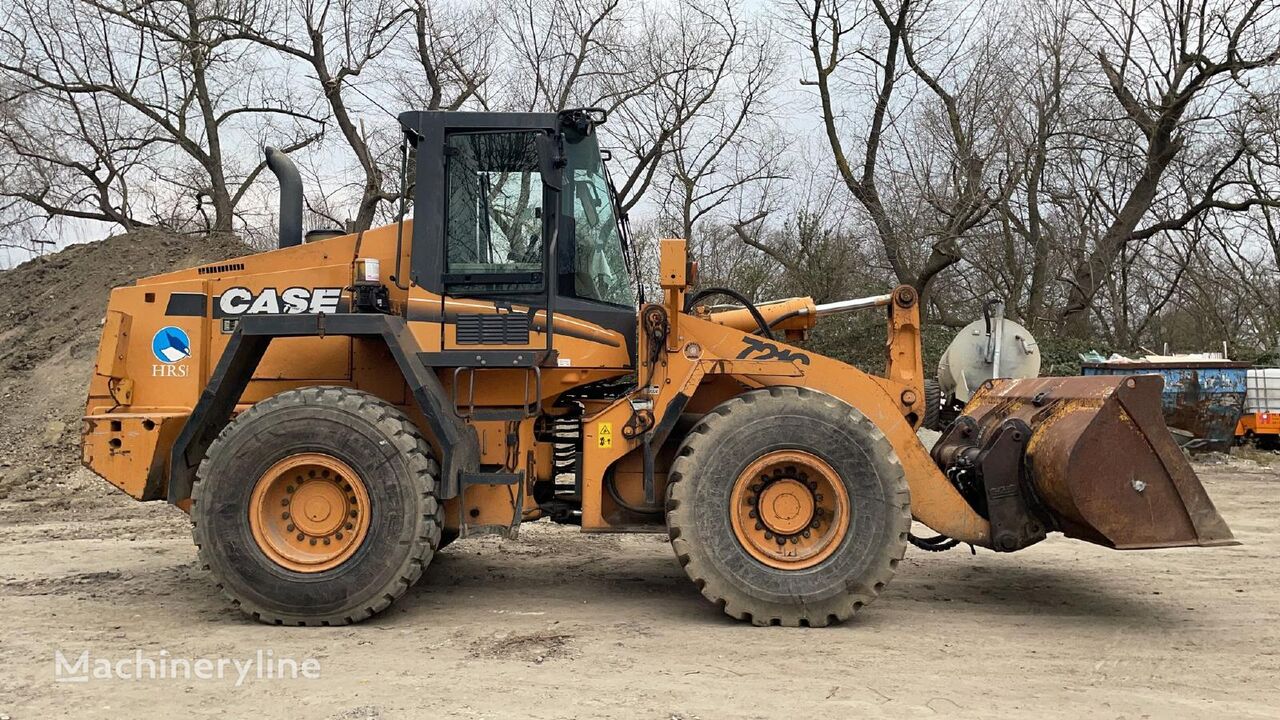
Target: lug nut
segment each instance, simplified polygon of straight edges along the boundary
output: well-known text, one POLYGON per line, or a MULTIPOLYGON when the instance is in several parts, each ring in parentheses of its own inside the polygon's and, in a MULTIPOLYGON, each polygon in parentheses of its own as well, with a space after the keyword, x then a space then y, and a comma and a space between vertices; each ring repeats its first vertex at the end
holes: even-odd
POLYGON ((811 534, 810 530, 806 529, 805 529, 802 534, 804 538, 808 538, 812 535, 811 534))
POLYGON ((774 535, 769 531, 765 531, 764 535, 765 535, 766 540, 769 540, 774 539, 774 535))
POLYGON ((335 536, 337 540, 342 540, 343 538, 343 534, 340 530, 338 533, 337 531, 336 536, 335 536))
POLYGON ((353 530, 355 526, 351 523, 347 523, 345 527, 346 527, 347 530, 353 530))
POLYGON ((288 498, 284 498, 281 502, 282 506, 287 506, 291 503, 290 502, 288 498))
POLYGON ((311 538, 309 542, 311 546, 312 545, 313 546, 317 544, 317 540, 315 538, 311 538))
POLYGON ((296 536, 297 541, 301 541, 305 539, 305 535, 303 533, 299 532, 296 536))
POLYGON ((294 493, 296 489, 294 485, 288 485, 286 489, 287 493, 291 493, 290 494, 294 493))
POLYGON ((291 523, 287 525, 287 531, 291 532, 295 531, 296 528, 294 524, 291 523))
POLYGON ((324 545, 328 545, 331 543, 330 539, 327 537, 323 539, 323 543, 324 545))
POLYGON ((749 517, 753 519, 757 518, 757 513, 754 509, 749 512, 749 517))
POLYGON ((755 524, 755 529, 758 530, 763 530, 764 528, 763 524, 761 522, 757 521, 755 524))
POLYGON ((288 512, 287 511, 282 513, 282 519, 287 520, 290 516, 288 512))

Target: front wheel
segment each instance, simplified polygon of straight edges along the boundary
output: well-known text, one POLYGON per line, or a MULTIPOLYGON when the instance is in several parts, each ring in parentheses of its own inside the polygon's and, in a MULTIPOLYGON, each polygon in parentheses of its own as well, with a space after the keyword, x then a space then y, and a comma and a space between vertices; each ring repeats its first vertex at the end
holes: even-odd
POLYGON ((804 388, 776 387, 748 392, 721 404, 697 422, 686 437, 669 472, 667 522, 675 554, 703 595, 732 616, 760 625, 823 626, 847 619, 879 595, 903 557, 910 525, 909 494, 903 470, 884 434, 859 411, 830 395, 804 388))
POLYGON ((200 558, 222 590, 236 606, 259 621, 276 624, 333 625, 357 622, 385 609, 419 578, 440 541, 441 509, 435 494, 437 467, 428 444, 410 420, 395 407, 370 394, 342 387, 315 387, 283 392, 258 403, 226 426, 199 467, 192 497, 193 534, 200 558))

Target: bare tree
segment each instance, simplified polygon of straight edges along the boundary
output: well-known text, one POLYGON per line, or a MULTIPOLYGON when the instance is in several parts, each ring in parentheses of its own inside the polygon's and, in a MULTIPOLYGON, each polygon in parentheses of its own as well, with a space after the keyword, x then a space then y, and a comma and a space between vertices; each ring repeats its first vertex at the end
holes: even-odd
POLYGON ((1078 337, 1088 336, 1090 305, 1128 246, 1164 233, 1183 230, 1208 211, 1242 211, 1261 204, 1274 205, 1277 197, 1250 195, 1238 172, 1242 161, 1249 155, 1248 132, 1237 124, 1239 101, 1253 92, 1248 81, 1258 71, 1280 63, 1280 45, 1274 28, 1280 6, 1266 0, 1226 0, 1211 4, 1164 0, 1136 3, 1118 1, 1084 5, 1101 35, 1095 57, 1107 91, 1131 132, 1136 132, 1136 153, 1115 155, 1126 160, 1124 172, 1113 177, 1112 199, 1103 200, 1110 221, 1094 246, 1081 256, 1067 278, 1071 288, 1062 315, 1069 332, 1078 337), (1154 218, 1152 212, 1170 188, 1165 175, 1177 162, 1199 159, 1208 169, 1198 190, 1176 209, 1168 207, 1154 218), (1196 142, 1227 134, 1233 141, 1197 158, 1187 158, 1196 142))
POLYGON ((127 227, 156 222, 192 225, 219 231, 231 231, 237 207, 264 164, 258 157, 246 163, 225 147, 232 136, 242 142, 269 134, 285 138, 286 148, 302 147, 320 136, 316 118, 296 109, 288 97, 272 88, 250 48, 235 41, 237 25, 251 17, 257 5, 247 2, 209 3, 198 0, 116 1, 106 0, 17 0, 8 7, 0 36, 0 70, 10 79, 9 101, 23 99, 30 114, 3 138, 24 162, 23 168, 32 184, 18 196, 48 214, 107 220, 127 227), (139 210, 146 205, 130 187, 134 180, 146 185, 152 214, 139 210), (175 213, 154 212, 165 207, 180 209, 175 213))
MULTIPOLYGON (((702 107, 702 111, 673 133, 658 173, 657 202, 666 233, 688 239, 697 247, 697 226, 711 217, 732 220, 738 231, 768 214, 763 205, 771 183, 786 178, 786 145, 774 118, 778 78, 776 50, 765 27, 744 24, 729 35, 738 46, 724 49, 732 58, 723 89, 702 107), (743 217, 742 206, 754 205, 751 217, 743 217), (759 195, 753 203, 750 195, 759 195)), ((730 14, 729 21, 740 22, 730 14)))
POLYGON ((458 110, 472 103, 484 109, 488 106, 484 87, 492 74, 498 34, 494 7, 463 2, 430 2, 426 0, 411 0, 410 7, 412 12, 410 42, 406 42, 398 56, 403 64, 403 71, 392 71, 396 95, 404 108, 427 110, 458 110))
POLYGON ((1000 49, 980 32, 969 38, 972 27, 934 20, 935 9, 930 3, 838 0, 794 0, 792 19, 809 58, 809 73, 800 84, 816 88, 822 122, 836 169, 847 188, 872 220, 886 259, 899 282, 912 283, 923 292, 938 273, 961 260, 960 238, 987 218, 993 207, 1013 186, 1006 178, 991 178, 987 165, 999 146, 982 137, 991 110, 983 106, 995 79, 985 74, 986 60, 1000 49), (857 136, 858 157, 850 153, 846 139, 850 133, 839 97, 847 89, 866 90, 868 113, 857 136), (885 197, 890 188, 908 188, 924 206, 896 218, 885 197), (885 157, 913 142, 906 135, 927 134, 934 157, 885 157), (917 101, 921 113, 911 119, 903 93, 922 93, 930 99, 917 101), (962 68, 958 58, 962 48, 980 58, 962 68), (912 257, 920 243, 928 243, 929 251, 919 258, 912 257), (895 126, 913 120, 910 131, 895 126))
POLYGON ((635 207, 650 188, 675 137, 724 95, 749 35, 735 0, 684 0, 656 7, 624 6, 616 0, 505 0, 497 10, 506 48, 514 60, 497 79, 507 92, 489 92, 490 107, 555 112, 571 107, 601 107, 612 117, 606 128, 608 143, 624 167, 616 182, 625 213, 635 207))
POLYGON ((380 204, 398 197, 396 188, 387 189, 385 175, 377 149, 352 106, 353 98, 367 97, 357 84, 363 72, 392 45, 411 12, 395 0, 290 0, 267 14, 246 17, 238 23, 236 37, 247 39, 306 64, 329 110, 329 116, 340 132, 363 174, 355 217, 349 223, 350 230, 364 230, 372 226, 380 204))

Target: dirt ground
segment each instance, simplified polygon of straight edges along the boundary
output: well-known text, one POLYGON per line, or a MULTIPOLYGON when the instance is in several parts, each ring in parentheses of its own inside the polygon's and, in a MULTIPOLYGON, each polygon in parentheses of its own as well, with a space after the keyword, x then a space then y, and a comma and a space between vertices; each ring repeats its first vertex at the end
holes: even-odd
POLYGON ((0 720, 61 717, 417 718, 433 712, 458 717, 762 718, 810 714, 828 717, 946 717, 1135 718, 1276 718, 1280 713, 1280 466, 1237 461, 1197 468, 1242 545, 1230 548, 1121 553, 1056 537, 1012 557, 960 549, 937 555, 909 549, 906 561, 884 595, 851 623, 831 629, 756 628, 732 621, 700 597, 661 536, 589 536, 543 523, 527 525, 519 542, 478 539, 458 542, 436 557, 423 580, 386 613, 362 625, 339 628, 277 628, 254 624, 229 607, 196 564, 185 515, 162 504, 137 504, 80 470, 51 485, 49 494, 75 497, 73 504, 27 498, 0 500, 0 720), (94 659, 135 657, 250 658, 258 651, 320 663, 320 679, 233 679, 94 679, 81 684, 55 682, 55 651, 73 660, 86 649, 94 659))

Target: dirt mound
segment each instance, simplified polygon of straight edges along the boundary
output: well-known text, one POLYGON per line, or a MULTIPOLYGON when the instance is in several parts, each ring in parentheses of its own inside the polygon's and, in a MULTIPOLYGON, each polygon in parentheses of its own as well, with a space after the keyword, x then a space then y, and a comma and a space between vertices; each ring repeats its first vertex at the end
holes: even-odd
POLYGON ((57 478, 79 464, 79 422, 96 353, 109 291, 139 278, 246 254, 250 250, 234 236, 184 236, 149 230, 115 236, 99 242, 75 245, 0 273, 0 496, 34 500, 46 495, 47 481, 57 478))

